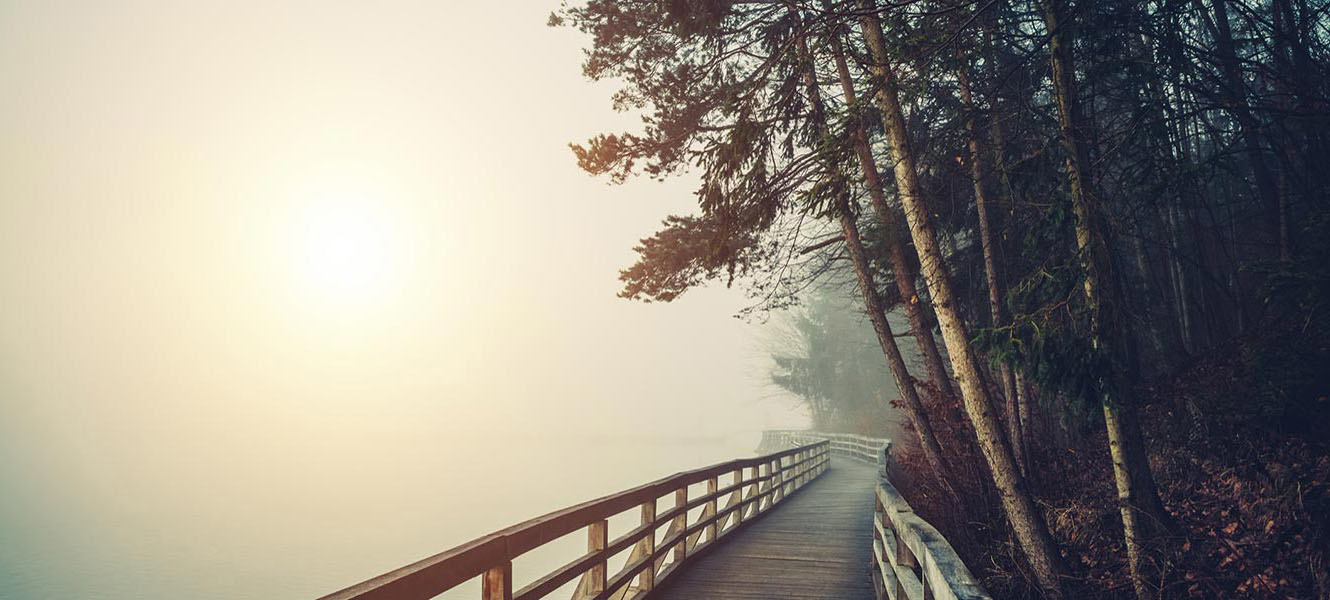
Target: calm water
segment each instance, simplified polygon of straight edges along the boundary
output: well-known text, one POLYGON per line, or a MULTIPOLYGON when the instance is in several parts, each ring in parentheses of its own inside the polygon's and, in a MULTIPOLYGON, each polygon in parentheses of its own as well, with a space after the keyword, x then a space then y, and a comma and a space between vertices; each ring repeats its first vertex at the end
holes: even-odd
MULTIPOLYGON (((7 600, 73 598, 112 599, 313 598, 533 516, 683 470, 751 454, 760 436, 754 431, 699 439, 529 436, 506 440, 421 433, 402 436, 373 450, 275 453, 267 446, 252 456, 195 462, 164 447, 146 472, 84 474, 98 486, 58 494, 59 485, 36 485, 41 473, 22 473, 25 464, 41 464, 18 455, 7 457, 3 481, 12 483, 0 499, 0 598, 7 600)), ((570 560, 585 547, 580 532, 515 562, 515 584, 521 585, 570 560)), ((443 597, 478 597, 473 585, 443 597)), ((622 520, 611 523, 611 537, 627 529, 622 520)))

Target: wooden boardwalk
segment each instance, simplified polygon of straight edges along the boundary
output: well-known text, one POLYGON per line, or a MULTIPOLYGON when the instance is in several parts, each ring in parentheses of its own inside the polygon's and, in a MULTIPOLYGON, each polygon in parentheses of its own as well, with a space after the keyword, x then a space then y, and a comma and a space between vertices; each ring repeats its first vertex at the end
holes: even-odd
POLYGON ((690 600, 771 599, 820 599, 871 600, 875 599, 871 578, 874 505, 874 491, 877 479, 875 466, 837 457, 828 471, 777 506, 775 510, 747 525, 740 535, 726 539, 664 582, 651 598, 690 600))
POLYGON ((887 464, 891 440, 849 434, 777 430, 764 431, 759 456, 737 459, 677 474, 533 518, 325 596, 321 600, 428 600, 478 577, 482 600, 539 600, 574 587, 572 600, 614 600, 650 598, 693 600, 924 600, 932 598, 991 600, 938 530, 917 516, 888 480, 878 480, 879 465, 887 464), (578 531, 585 532, 588 550, 557 569, 514 590, 512 578, 512 559, 578 531), (609 519, 638 512, 641 525, 609 538, 609 519), (672 498, 668 510, 658 511, 662 498, 672 498))

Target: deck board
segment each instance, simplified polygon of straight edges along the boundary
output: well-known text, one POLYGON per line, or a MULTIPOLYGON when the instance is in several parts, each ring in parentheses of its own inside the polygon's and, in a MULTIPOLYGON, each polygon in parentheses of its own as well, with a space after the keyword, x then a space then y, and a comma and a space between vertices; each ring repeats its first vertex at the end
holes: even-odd
POLYGON ((704 600, 788 599, 792 600, 819 599, 872 600, 874 596, 870 576, 874 490, 877 475, 873 466, 837 457, 828 471, 730 539, 722 539, 720 544, 667 579, 651 597, 657 599, 704 600))

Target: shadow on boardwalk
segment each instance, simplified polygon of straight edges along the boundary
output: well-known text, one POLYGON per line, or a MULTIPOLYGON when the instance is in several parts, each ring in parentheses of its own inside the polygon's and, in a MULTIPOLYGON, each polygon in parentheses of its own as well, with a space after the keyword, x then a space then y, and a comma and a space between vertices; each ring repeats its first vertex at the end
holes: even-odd
POLYGON ((757 599, 821 599, 870 600, 874 598, 870 576, 873 513, 876 470, 872 465, 837 458, 826 473, 765 515, 670 578, 651 597, 662 599, 696 600, 757 599))

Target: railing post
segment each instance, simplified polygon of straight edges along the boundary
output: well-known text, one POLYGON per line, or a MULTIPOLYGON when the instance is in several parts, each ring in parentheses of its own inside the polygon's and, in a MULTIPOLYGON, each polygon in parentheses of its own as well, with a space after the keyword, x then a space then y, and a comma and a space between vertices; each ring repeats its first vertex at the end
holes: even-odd
POLYGON ((647 562, 646 568, 642 570, 639 576, 640 588, 644 591, 650 590, 654 587, 655 573, 655 533, 656 498, 653 498, 641 505, 641 524, 647 528, 645 537, 638 543, 642 544, 644 558, 647 562))
MULTIPOLYGON (((588 533, 587 548, 588 552, 598 552, 606 549, 608 540, 608 520, 603 519, 589 524, 587 529, 588 533)), ((607 576, 607 560, 603 558, 588 570, 588 592, 592 595, 605 591, 607 576)))
POLYGON ((783 462, 791 464, 782 464, 781 479, 781 496, 789 495, 794 489, 794 455, 792 454, 781 459, 783 462))
POLYGON ((760 495, 760 481, 759 468, 756 464, 750 467, 750 475, 752 479, 751 483, 749 487, 752 494, 752 500, 750 517, 757 515, 761 500, 760 495))
POLYGON ((789 485, 790 475, 790 471, 785 465, 785 463, 790 462, 789 456, 781 456, 781 499, 785 499, 786 492, 790 491, 785 489, 788 483, 789 485))
POLYGON ((511 561, 506 560, 501 563, 487 570, 482 577, 482 600, 512 600, 511 567, 511 561))
POLYGON ((888 473, 889 452, 890 446, 890 442, 889 442, 882 445, 877 452, 877 459, 879 470, 879 476, 884 479, 887 477, 888 473))
POLYGON ((912 552, 893 527, 892 530, 897 543, 897 564, 908 567, 912 569, 917 568, 917 562, 912 552))
POLYGON ((718 491, 718 476, 712 476, 707 481, 707 493, 709 498, 706 511, 714 518, 705 528, 708 540, 714 541, 717 537, 717 523, 718 504, 716 496, 718 491))
POLYGON ((738 494, 737 502, 734 513, 734 524, 732 528, 739 525, 743 519, 744 507, 743 500, 744 502, 743 468, 741 467, 733 472, 735 488, 738 494))
POLYGON ((675 506, 678 513, 673 519, 672 528, 677 527, 679 537, 679 541, 674 550, 674 563, 681 564, 687 557, 688 544, 687 523, 687 510, 684 509, 688 501, 688 489, 686 484, 675 492, 675 506))
POLYGON ((769 470, 769 463, 761 463, 757 468, 757 512, 761 512, 764 508, 770 506, 770 494, 764 494, 764 486, 767 490, 771 489, 767 480, 767 474, 769 470))
MULTIPOLYGON (((906 567, 918 574, 918 562, 913 554, 894 527, 890 527, 896 542, 897 550, 897 564, 906 567)), ((897 584, 897 597, 905 597, 906 592, 903 581, 898 577, 897 584)), ((923 584, 924 576, 919 578, 923 584)))
POLYGON ((789 485, 791 494, 792 493, 798 490, 799 469, 799 462, 802 454, 802 450, 798 450, 795 454, 791 456, 791 464, 790 483, 789 485))

